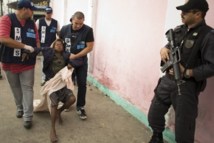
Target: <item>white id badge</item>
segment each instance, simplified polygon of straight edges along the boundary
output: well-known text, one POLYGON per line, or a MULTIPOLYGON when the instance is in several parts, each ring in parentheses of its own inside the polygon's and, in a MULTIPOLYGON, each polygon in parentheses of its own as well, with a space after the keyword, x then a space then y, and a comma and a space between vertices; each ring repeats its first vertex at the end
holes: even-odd
POLYGON ((70 38, 65 38, 65 41, 66 45, 71 45, 71 41, 70 38))
POLYGON ((65 51, 69 52, 70 53, 71 46, 70 48, 70 46, 66 46, 65 51))
POLYGON ((71 46, 71 42, 70 38, 65 38, 65 41, 66 45, 65 50, 68 52, 70 52, 71 46))
POLYGON ((21 49, 14 49, 14 51, 13 56, 16 57, 21 57, 21 49))
POLYGON ((46 33, 46 26, 42 26, 41 29, 41 43, 45 43, 46 33))
POLYGON ((41 43, 45 43, 45 36, 43 34, 41 37, 41 43))

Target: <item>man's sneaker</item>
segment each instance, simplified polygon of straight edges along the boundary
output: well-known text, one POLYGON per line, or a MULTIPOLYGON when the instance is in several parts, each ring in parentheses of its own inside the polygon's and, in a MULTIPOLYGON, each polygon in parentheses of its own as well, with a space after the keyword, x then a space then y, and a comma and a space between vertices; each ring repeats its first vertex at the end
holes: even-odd
POLYGON ((26 129, 30 129, 32 126, 32 121, 24 121, 24 124, 23 124, 26 129))
POLYGON ((23 115, 23 111, 17 111, 16 116, 18 118, 22 118, 23 115))
POLYGON ((82 106, 81 108, 77 108, 77 114, 79 115, 80 119, 84 120, 87 119, 87 116, 84 108, 82 106))

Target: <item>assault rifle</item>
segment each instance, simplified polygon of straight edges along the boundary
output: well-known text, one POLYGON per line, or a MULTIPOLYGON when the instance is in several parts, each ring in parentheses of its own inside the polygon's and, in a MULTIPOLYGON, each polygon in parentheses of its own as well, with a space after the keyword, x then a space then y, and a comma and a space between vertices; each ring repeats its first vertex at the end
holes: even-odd
POLYGON ((172 68, 173 68, 174 80, 175 78, 178 88, 178 95, 182 94, 180 92, 180 84, 184 83, 183 82, 181 79, 182 79, 180 69, 179 63, 181 59, 180 52, 180 48, 175 42, 173 29, 169 29, 166 33, 165 35, 166 35, 168 41, 170 46, 169 59, 161 68, 161 71, 164 72, 169 69, 172 68))

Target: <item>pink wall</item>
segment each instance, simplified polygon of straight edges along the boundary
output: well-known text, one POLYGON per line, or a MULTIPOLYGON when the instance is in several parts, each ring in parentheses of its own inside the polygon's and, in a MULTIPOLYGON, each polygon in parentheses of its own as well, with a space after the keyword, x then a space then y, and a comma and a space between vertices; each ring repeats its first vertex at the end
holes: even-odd
POLYGON ((162 45, 164 31, 163 30, 164 25, 166 8, 166 2, 163 0, 159 1, 155 0, 134 0, 136 1, 128 0, 107 0, 109 1, 99 0, 97 4, 97 10, 96 37, 95 49, 94 47, 93 57, 90 57, 94 66, 90 68, 90 74, 101 83, 117 93, 122 97, 140 108, 143 112, 147 112, 153 94, 153 90, 159 76, 159 53, 160 45, 162 45), (159 8, 161 4, 162 9, 159 8))
MULTIPOLYGON (((166 40, 164 36, 165 30, 169 24, 169 13, 173 16, 172 12, 177 17, 179 12, 170 11, 171 7, 168 3, 171 1, 159 0, 134 0, 107 0, 109 1, 99 0, 96 4, 96 20, 95 24, 96 26, 95 37, 96 41, 93 53, 90 56, 90 75, 92 76, 101 83, 137 107, 147 115, 147 112, 153 96, 153 90, 157 83, 157 81, 160 75, 159 66, 159 51, 161 47, 166 40)), ((214 103, 214 97, 212 94, 211 86, 214 82, 214 79, 210 79, 206 91, 200 96, 199 111, 199 116, 197 122, 196 139, 198 143, 210 143, 214 134, 214 109, 211 107, 214 103)), ((214 1, 208 0, 211 7, 206 19, 208 24, 214 27, 214 21, 212 18, 214 11, 214 1)), ((172 125, 174 124, 173 117, 170 118, 172 125)))
MULTIPOLYGON (((213 142, 214 132, 214 107, 213 109, 214 101, 214 97, 213 92, 214 92, 213 88, 214 82, 214 77, 213 77, 209 79, 208 80, 208 84, 206 89, 200 96, 199 101, 199 112, 197 120, 196 138, 196 142, 199 143, 208 143, 213 142)), ((214 21, 213 17, 214 9, 214 1, 212 0, 206 0, 208 1, 210 10, 208 12, 206 18, 207 24, 208 24, 213 27, 214 27, 214 21)), ((213 47, 214 49, 214 44, 213 47)))
POLYGON ((199 112, 197 120, 197 124, 196 137, 197 143, 208 143, 212 142, 214 135, 214 107, 213 109, 214 101, 213 90, 214 78, 212 78, 208 80, 208 85, 205 91, 201 94, 199 100, 200 98, 199 107, 199 112))
POLYGON ((214 27, 214 21, 213 17, 214 11, 214 1, 212 0, 207 0, 209 4, 209 10, 206 17, 207 24, 213 27, 214 27))

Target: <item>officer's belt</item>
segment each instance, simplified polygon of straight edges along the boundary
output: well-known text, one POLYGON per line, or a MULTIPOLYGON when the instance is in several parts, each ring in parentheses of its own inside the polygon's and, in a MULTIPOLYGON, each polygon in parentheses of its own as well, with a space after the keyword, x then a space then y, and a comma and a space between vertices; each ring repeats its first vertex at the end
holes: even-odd
MULTIPOLYGON (((165 75, 167 75, 165 76, 172 80, 176 80, 175 79, 174 75, 172 75, 167 72, 166 73, 165 75)), ((187 81, 191 81, 196 82, 196 81, 193 77, 187 78, 183 77, 182 80, 187 81)))

